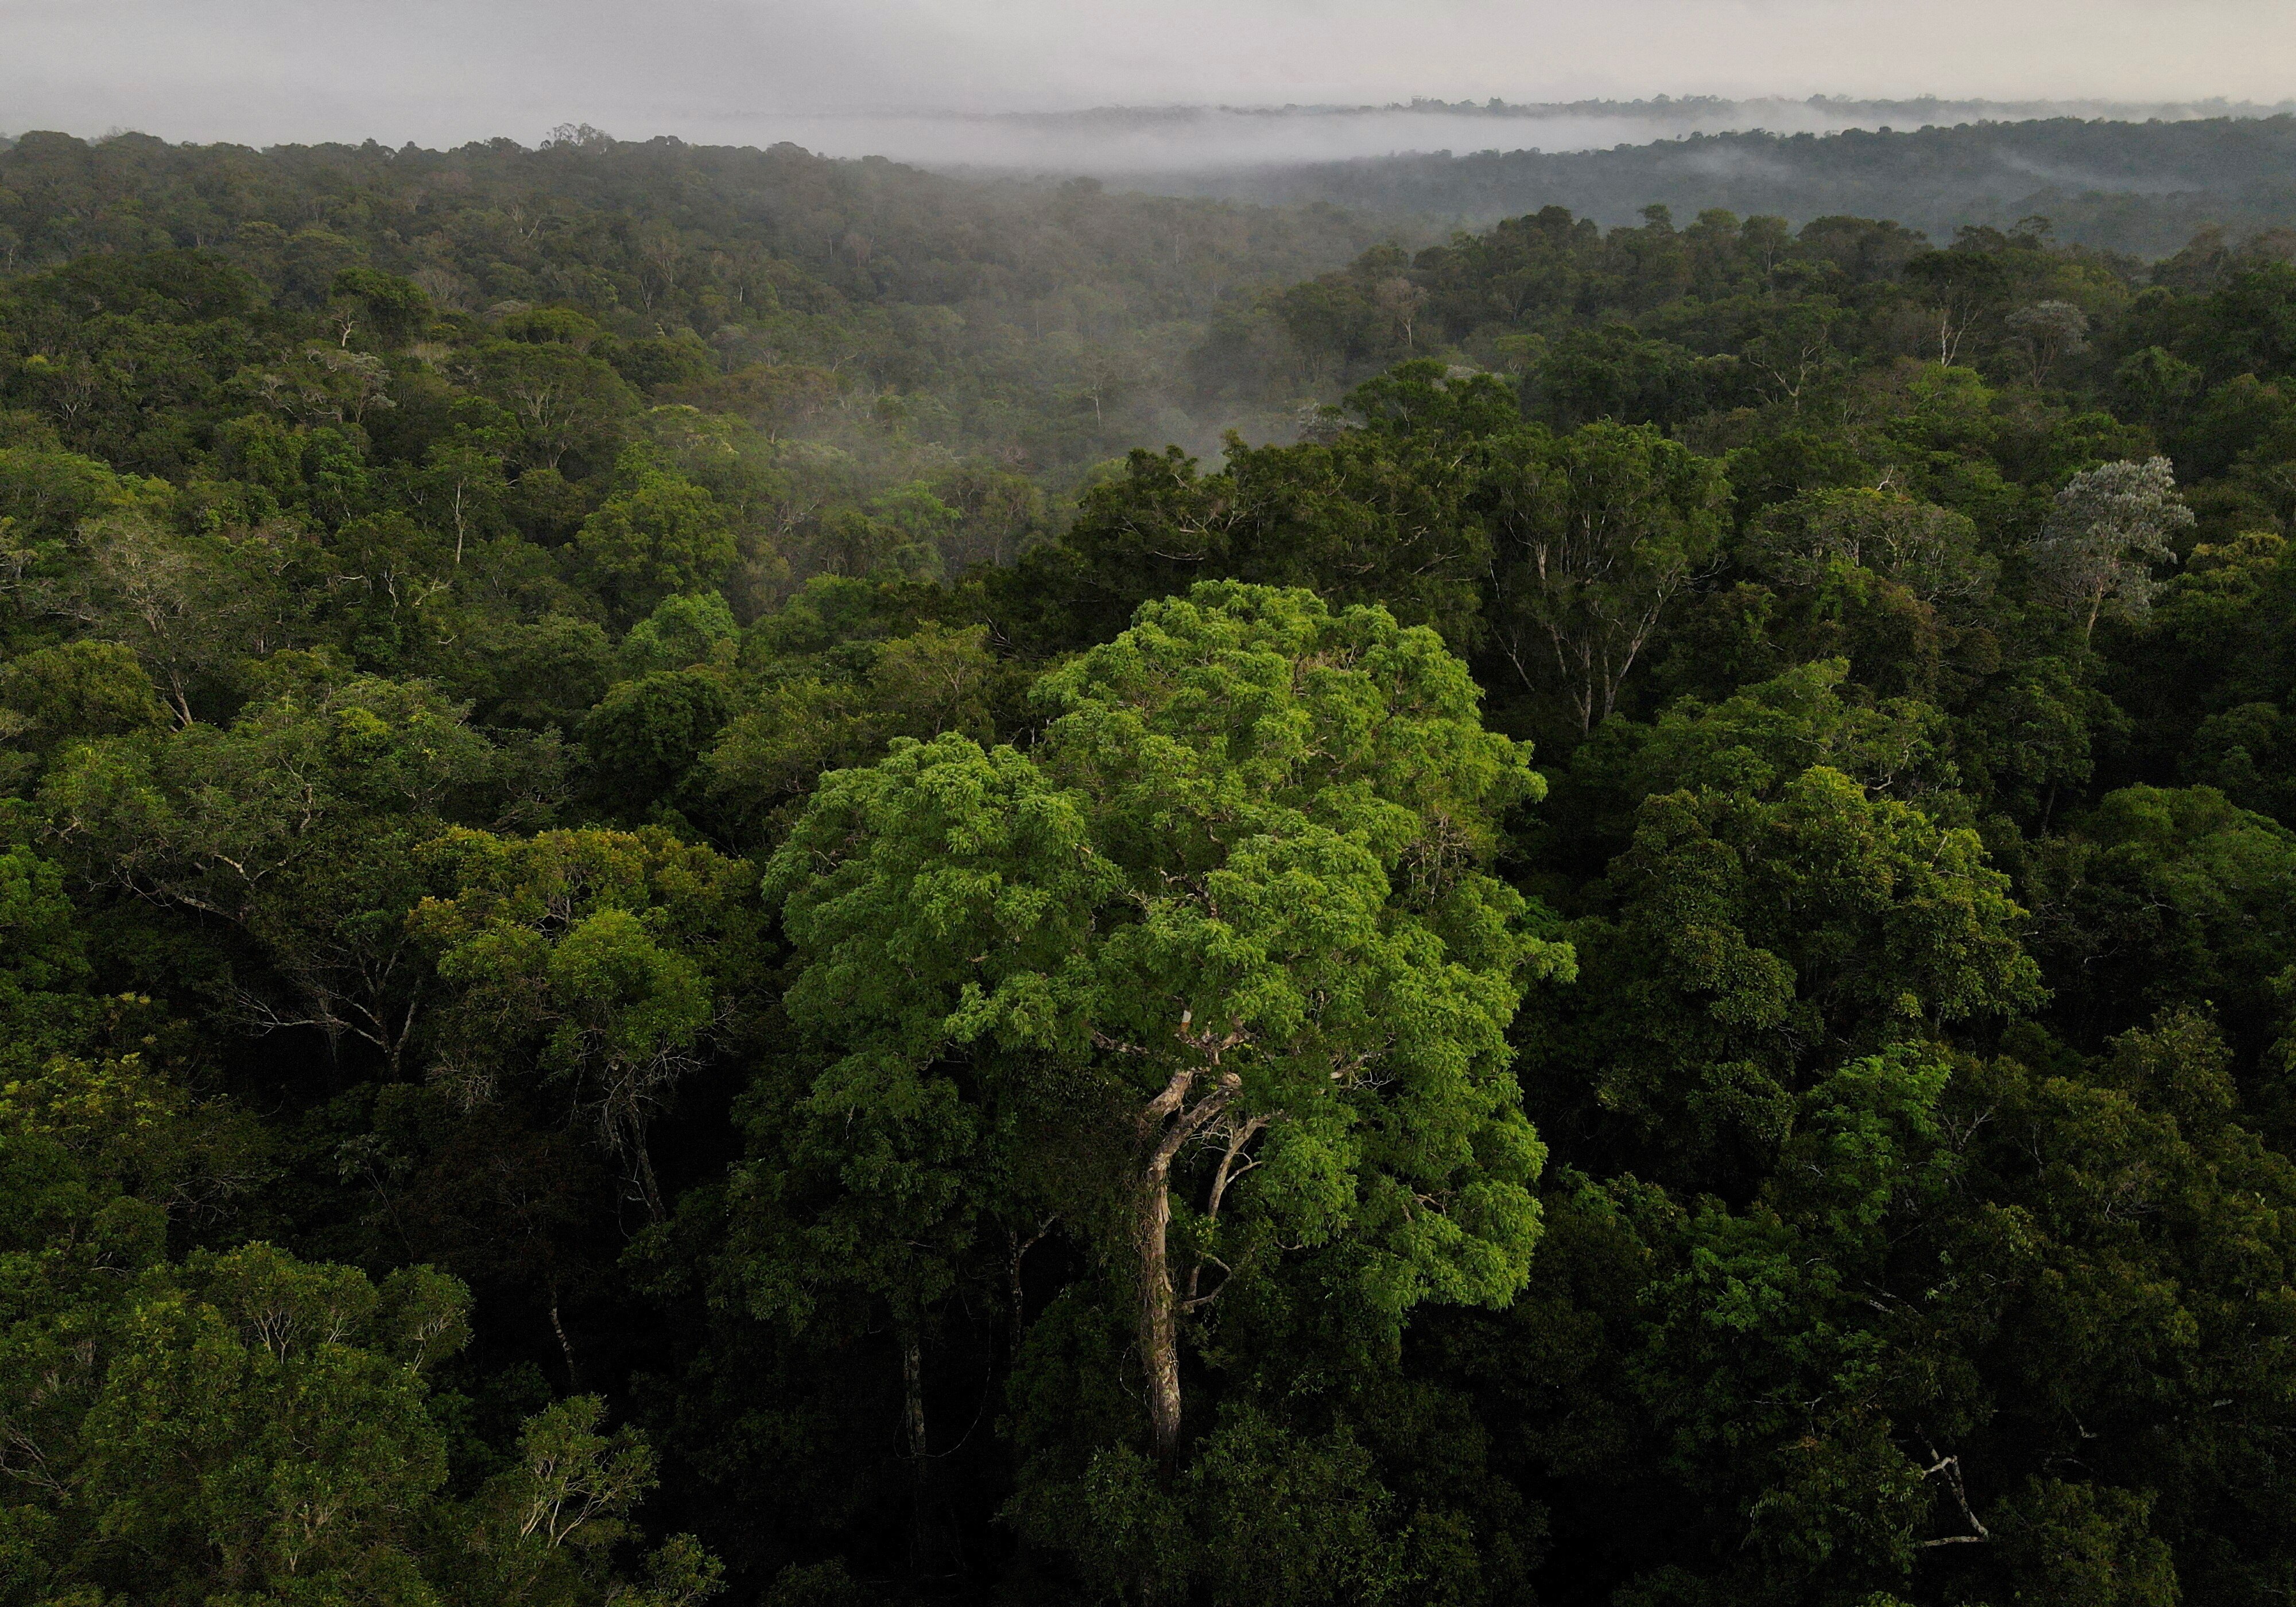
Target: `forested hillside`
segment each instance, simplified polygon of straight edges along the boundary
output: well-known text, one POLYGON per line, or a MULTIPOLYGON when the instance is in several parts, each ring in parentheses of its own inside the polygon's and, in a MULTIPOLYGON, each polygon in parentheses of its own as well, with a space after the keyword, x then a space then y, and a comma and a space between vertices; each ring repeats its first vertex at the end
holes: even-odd
POLYGON ((1608 224, 1626 223, 1652 202, 1690 211, 1713 208, 1784 217, 1798 224, 1836 213, 1893 218, 1945 239, 1967 224, 2007 228, 2030 215, 2050 216, 2065 239, 2149 257, 2173 252, 2195 231, 2212 225, 2243 234, 2296 226, 2296 181, 2290 178, 2296 118, 2282 116, 2133 122, 2058 117, 1832 134, 1747 131, 1620 144, 1611 150, 1540 152, 1502 122, 1490 129, 1494 148, 1164 176, 1155 185, 1179 193, 1230 196, 1269 203, 1317 201, 1476 227, 1554 204, 1608 224))
POLYGON ((0 283, 0 1578, 8 1607, 249 1603, 1615 1603, 1617 1607, 2266 1607, 2296 1585, 2296 266, 2212 234, 2151 266, 2019 226, 1930 242, 1895 223, 1665 213, 1608 232, 1557 207, 1410 253, 1339 217, 958 186, 882 167, 662 145, 250 153, 39 137, 0 157, 17 271, 0 283), (1060 306, 1177 335, 1156 381, 1190 419, 1310 410, 1280 442, 1197 455, 1042 376, 1060 306))
POLYGON ((1195 420, 1165 381, 1214 308, 1240 292, 1333 267, 1387 234, 1385 227, 1322 205, 1286 209, 1105 193, 1091 179, 1054 186, 961 183, 882 160, 828 161, 786 144, 767 151, 616 141, 588 128, 565 128, 538 151, 506 139, 446 152, 362 146, 178 146, 135 134, 88 143, 59 134, 26 134, 0 152, 0 273, 35 270, 86 253, 198 249, 248 271, 287 309, 321 311, 340 271, 355 265, 406 277, 438 312, 496 318, 538 306, 575 306, 639 348, 619 365, 641 388, 706 380, 768 428, 820 433, 830 421, 880 447, 888 438, 1057 474, 1148 437, 1217 439, 1225 420, 1195 420))

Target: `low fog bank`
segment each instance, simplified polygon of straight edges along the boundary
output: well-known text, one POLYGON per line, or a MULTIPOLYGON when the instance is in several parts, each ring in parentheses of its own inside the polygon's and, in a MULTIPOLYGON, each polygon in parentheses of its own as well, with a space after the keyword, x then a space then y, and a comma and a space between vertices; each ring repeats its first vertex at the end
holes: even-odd
POLYGON ((744 143, 788 140, 829 156, 881 156, 945 171, 1018 172, 1127 179, 1360 160, 1394 155, 1483 152, 1567 153, 1646 144, 1693 135, 1760 130, 1789 135, 2071 118, 2135 122, 2262 117, 2296 109, 2222 100, 2139 103, 2101 101, 1855 100, 1837 97, 1733 99, 1661 96, 1652 100, 1524 103, 1421 101, 1381 106, 1209 106, 1111 107, 1061 112, 687 115, 694 137, 744 143))
POLYGON ((1686 218, 1708 209, 1782 217, 1796 224, 1831 215, 1890 218, 1944 240, 1964 225, 2008 225, 2032 215, 2052 218, 2060 238, 2152 258, 2177 250, 2200 229, 2216 225, 2241 235, 2296 227, 2296 116, 2284 114, 2169 120, 1985 120, 1898 132, 1846 130, 1829 136, 1780 133, 1703 134, 1576 152, 1483 150, 1134 176, 1131 186, 1164 193, 1277 205, 1326 203, 1431 230, 1478 227, 1556 205, 1605 225, 1632 223, 1653 204, 1686 218))

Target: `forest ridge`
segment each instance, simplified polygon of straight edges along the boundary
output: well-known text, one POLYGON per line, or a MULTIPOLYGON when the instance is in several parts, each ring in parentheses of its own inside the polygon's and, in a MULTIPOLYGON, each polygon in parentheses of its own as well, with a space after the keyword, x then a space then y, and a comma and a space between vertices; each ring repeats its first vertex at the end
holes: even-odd
POLYGON ((1152 184, 1176 193, 1226 196, 1267 203, 1322 202, 1478 227, 1553 203, 1614 225, 1629 221, 1646 204, 1784 216, 1797 224, 1836 213, 1890 217, 1946 239, 1964 225, 2008 228, 2027 216, 2047 215, 2063 239, 2148 257, 2166 256, 2210 224, 2249 234, 2296 221, 2296 194, 2287 176, 2296 119, 2284 111, 2269 116, 2119 120, 2110 114, 1946 112, 1915 103, 1882 111, 1881 125, 1824 134, 1794 127, 1795 108, 1778 124, 1615 143, 1611 149, 1538 151, 1535 128, 1513 129, 1503 113, 1457 132, 1474 149, 1261 166, 1252 171, 1160 174, 1152 184))
POLYGON ((1900 221, 1652 205, 1612 228, 1553 204, 1431 239, 1350 210, 947 179, 885 163, 614 140, 577 127, 543 147, 238 149, 25 135, 0 165, 0 1607, 233 1603, 1616 1603, 1620 1607, 2258 1604, 2296 1590, 2296 275, 2285 234, 2227 217, 2147 260, 2022 217, 1931 238, 1900 221))

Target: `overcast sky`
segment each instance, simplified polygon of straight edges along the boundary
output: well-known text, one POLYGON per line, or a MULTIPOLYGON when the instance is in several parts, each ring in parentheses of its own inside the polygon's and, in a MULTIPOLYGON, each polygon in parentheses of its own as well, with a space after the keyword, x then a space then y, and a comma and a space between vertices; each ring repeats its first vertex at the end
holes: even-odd
POLYGON ((0 131, 139 129, 175 139, 273 141, 367 138, 440 143, 504 134, 530 143, 560 121, 588 121, 626 138, 665 132, 721 141, 803 137, 800 114, 1058 109, 1110 103, 1389 102, 1415 95, 1545 100, 1672 94, 2110 97, 2149 102, 2218 95, 2275 102, 2296 92, 2296 4, 2289 0, 0 0, 0 131))

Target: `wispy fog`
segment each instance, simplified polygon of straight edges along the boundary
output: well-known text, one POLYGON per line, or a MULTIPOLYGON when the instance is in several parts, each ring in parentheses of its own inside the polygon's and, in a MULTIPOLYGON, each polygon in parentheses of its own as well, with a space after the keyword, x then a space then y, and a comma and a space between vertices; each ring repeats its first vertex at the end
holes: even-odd
POLYGON ((1347 160, 1407 152, 1510 151, 1577 152, 1723 132, 1829 133, 2062 117, 2139 120, 2267 115, 2292 108, 2221 101, 2150 103, 2090 102, 1853 102, 1835 99, 1671 100, 1473 106, 1434 102, 1375 107, 1210 107, 1108 108, 1079 112, 988 115, 808 115, 740 120, 725 139, 781 138, 832 156, 879 154, 938 169, 1088 174, 1110 177, 1347 160))

